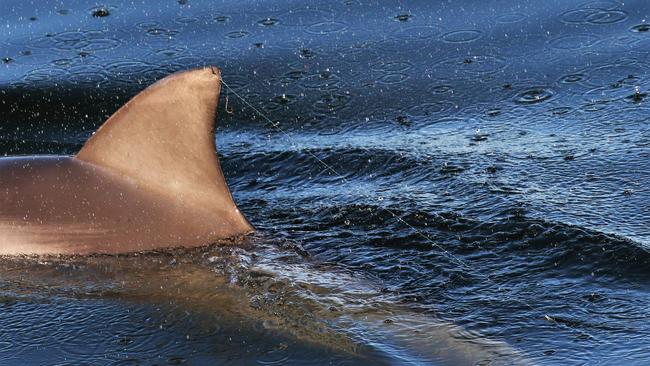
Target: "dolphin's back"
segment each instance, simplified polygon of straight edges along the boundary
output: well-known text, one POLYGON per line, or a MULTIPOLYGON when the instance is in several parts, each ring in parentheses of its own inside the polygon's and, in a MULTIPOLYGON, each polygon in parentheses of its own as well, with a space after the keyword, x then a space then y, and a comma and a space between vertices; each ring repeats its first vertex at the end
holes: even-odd
POLYGON ((220 75, 216 69, 206 68, 170 76, 147 88, 114 114, 93 136, 76 157, 25 157, 0 159, 0 254, 75 254, 131 252, 165 247, 196 246, 251 232, 253 228, 239 211, 225 182, 216 153, 214 134, 215 114, 220 85, 220 75))

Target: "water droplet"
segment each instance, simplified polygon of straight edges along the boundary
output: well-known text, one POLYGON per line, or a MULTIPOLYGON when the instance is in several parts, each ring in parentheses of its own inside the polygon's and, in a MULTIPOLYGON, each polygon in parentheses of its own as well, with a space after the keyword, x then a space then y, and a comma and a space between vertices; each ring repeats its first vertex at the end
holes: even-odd
POLYGON ((91 15, 94 17, 106 17, 110 15, 109 9, 105 7, 99 7, 91 10, 91 15))
POLYGON ((278 23, 278 19, 269 17, 259 21, 258 24, 264 26, 272 26, 277 24, 278 23))
POLYGON ((393 18, 397 21, 401 22, 405 22, 409 21, 412 17, 412 15, 408 14, 400 14, 396 16, 393 18))
POLYGON ((643 23, 643 24, 636 25, 631 28, 632 31, 635 32, 640 33, 644 33, 650 31, 650 24, 643 23))
POLYGON ((528 90, 527 90, 520 93, 516 96, 515 103, 520 104, 536 104, 545 101, 549 99, 553 96, 553 92, 549 89, 545 88, 533 88, 528 90))

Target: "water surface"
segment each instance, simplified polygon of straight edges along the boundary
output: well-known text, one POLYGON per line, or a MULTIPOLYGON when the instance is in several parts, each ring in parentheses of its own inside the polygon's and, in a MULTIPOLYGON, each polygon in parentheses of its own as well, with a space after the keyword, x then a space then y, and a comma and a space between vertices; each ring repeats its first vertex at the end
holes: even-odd
POLYGON ((431 363, 646 364, 650 361, 648 337, 650 248, 650 148, 649 107, 650 5, 645 1, 456 1, 452 2, 258 1, 221 2, 186 0, 132 3, 33 2, 5 1, 0 23, 0 154, 74 154, 105 118, 144 87, 170 73, 202 65, 219 65, 226 83, 219 109, 218 147, 224 172, 239 206, 261 233, 244 246, 115 258, 3 261, 0 361, 15 364, 17 348, 23 360, 79 363, 91 358, 99 365, 130 361, 134 364, 240 362, 269 364, 278 353, 285 357, 278 363, 340 362, 431 363), (166 321, 170 324, 150 334, 145 331, 166 321), (134 333, 133 343, 120 337, 134 333), (111 327, 95 325, 99 318, 111 327))

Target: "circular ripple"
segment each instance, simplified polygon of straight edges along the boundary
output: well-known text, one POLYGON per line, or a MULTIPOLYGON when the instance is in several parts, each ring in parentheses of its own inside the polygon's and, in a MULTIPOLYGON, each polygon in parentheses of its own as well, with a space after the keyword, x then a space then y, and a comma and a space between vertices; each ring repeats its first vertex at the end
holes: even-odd
POLYGON ((413 68, 413 64, 407 61, 381 61, 372 65, 371 64, 371 69, 376 71, 393 72, 401 72, 409 70, 413 68))
POLYGON ((333 90, 338 89, 340 82, 340 77, 335 74, 329 73, 321 73, 308 76, 301 82, 301 85, 308 89, 329 90, 333 90))
POLYGON ((650 32, 650 24, 644 23, 633 26, 631 29, 633 32, 640 33, 646 33, 650 32))
POLYGON ((585 3, 580 6, 582 8, 593 9, 597 9, 612 10, 617 8, 621 5, 619 2, 612 0, 593 0, 595 1, 590 1, 585 3))
POLYGON ((627 19, 628 15, 625 11, 613 9, 593 8, 579 8, 581 9, 576 9, 565 12, 560 16, 561 21, 571 24, 590 24, 594 25, 611 24, 621 22, 627 19))
POLYGON ((436 37, 440 33, 440 29, 436 27, 432 26, 414 26, 402 28, 392 33, 392 37, 401 40, 417 40, 430 39, 436 37))
POLYGON ((461 71, 470 74, 477 75, 494 73, 506 67, 507 65, 503 59, 492 56, 482 56, 461 57, 456 57, 444 60, 438 63, 437 66, 448 69, 446 70, 461 71))
POLYGON ((40 82, 47 81, 55 79, 62 79, 66 74, 67 76, 67 71, 63 69, 53 68, 45 68, 33 70, 27 73, 23 78, 24 81, 31 82, 40 82))
POLYGON ((511 13, 509 14, 503 14, 496 17, 496 21, 499 23, 514 23, 519 22, 525 19, 526 15, 525 14, 517 13, 511 13))
POLYGON ((419 104, 412 107, 408 109, 408 114, 409 114, 415 117, 427 117, 432 116, 438 114, 444 114, 454 108, 454 103, 446 101, 442 101, 440 102, 431 102, 419 104))
POLYGON ((459 30, 443 34, 441 37, 444 42, 451 43, 466 43, 474 41, 478 39, 482 36, 482 32, 475 30, 459 30))
POLYGON ((275 18, 268 17, 259 21, 258 22, 259 25, 264 26, 272 26, 278 24, 279 20, 275 18))
POLYGON ((146 30, 145 34, 149 36, 158 37, 164 37, 171 38, 179 34, 181 32, 177 30, 158 27, 153 27, 155 28, 150 28, 146 30))
POLYGON ((160 27, 160 23, 155 21, 147 21, 145 22, 140 22, 136 24, 136 27, 141 30, 146 31, 149 29, 154 28, 160 27))
POLYGON ((563 83, 576 83, 581 81, 585 79, 585 75, 583 74, 570 74, 564 76, 560 78, 560 82, 563 83))
POLYGON ((344 23, 331 21, 324 21, 320 22, 310 25, 307 29, 308 33, 321 35, 324 34, 337 33, 345 31, 348 27, 344 23))
POLYGON ((186 25, 194 23, 200 20, 196 17, 183 16, 185 17, 179 17, 174 20, 177 23, 182 25, 186 25))
POLYGON ((549 43, 552 48, 563 50, 576 50, 590 47, 594 45, 598 40, 597 36, 582 34, 584 35, 572 35, 564 36, 551 40, 549 43))
POLYGON ((628 16, 627 13, 621 10, 609 10, 605 11, 598 11, 594 13, 587 16, 586 21, 591 24, 611 24, 621 22, 627 19, 628 16))
POLYGON ((370 63, 377 60, 381 57, 377 52, 369 46, 361 46, 357 47, 351 46, 339 50, 338 52, 342 60, 351 63, 370 63))
POLYGON ((320 99, 316 101, 313 105, 314 110, 318 113, 334 113, 339 111, 343 109, 348 106, 351 99, 349 95, 337 93, 329 94, 322 95, 320 99))
POLYGON ((454 92, 453 87, 450 85, 445 84, 441 84, 439 85, 435 85, 428 90, 433 94, 438 95, 449 94, 453 94, 454 92))
POLYGON ((107 78, 102 67, 98 66, 82 65, 84 66, 79 66, 73 67, 69 69, 70 76, 68 78, 69 81, 76 84, 98 85, 106 82, 107 78))
POLYGON ((281 25, 292 26, 307 26, 321 22, 329 20, 332 18, 332 14, 330 11, 319 9, 297 9, 295 10, 291 10, 283 14, 278 17, 281 21, 281 25))
POLYGON ((407 80, 410 77, 406 74, 400 73, 392 73, 381 76, 377 80, 377 82, 383 84, 396 84, 401 83, 407 80))
POLYGON ((233 31, 226 34, 226 37, 233 39, 237 39, 247 37, 251 35, 251 33, 247 31, 241 30, 237 31, 233 31))
POLYGON ((106 70, 107 73, 111 74, 111 79, 119 81, 128 82, 132 82, 140 79, 143 73, 148 70, 153 68, 153 66, 149 64, 143 62, 137 61, 124 61, 120 62, 117 62, 107 65, 106 70))
POLYGON ((524 91, 516 95, 515 99, 515 103, 525 105, 535 104, 543 102, 549 100, 554 95, 551 89, 540 87, 536 87, 524 91))

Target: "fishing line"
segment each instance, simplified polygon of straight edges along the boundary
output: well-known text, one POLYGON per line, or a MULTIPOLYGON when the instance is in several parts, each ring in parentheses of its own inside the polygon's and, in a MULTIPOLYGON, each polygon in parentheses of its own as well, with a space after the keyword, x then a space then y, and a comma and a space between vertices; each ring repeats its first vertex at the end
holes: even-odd
MULTIPOLYGON (((485 280, 497 286, 498 289, 502 289, 502 286, 490 278, 490 276, 475 272, 472 267, 437 243, 427 235, 410 224, 390 209, 385 207, 378 206, 379 209, 390 214, 397 219, 397 221, 414 231, 419 236, 436 248, 442 251, 447 259, 452 261, 466 269, 472 274, 485 280)), ((274 122, 226 83, 222 78, 221 82, 228 90, 254 111, 262 118, 294 144, 295 140, 279 126, 279 122, 274 122)), ((335 169, 309 150, 306 149, 307 154, 318 161, 324 167, 345 183, 349 183, 349 181, 335 169)), ((514 301, 524 305, 531 310, 535 310, 535 308, 523 301, 515 298, 514 301)), ((551 321, 559 325, 558 321, 544 313, 544 319, 551 321)), ((367 198, 373 198, 363 193, 359 192, 363 196, 367 198)))

